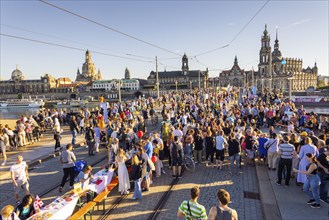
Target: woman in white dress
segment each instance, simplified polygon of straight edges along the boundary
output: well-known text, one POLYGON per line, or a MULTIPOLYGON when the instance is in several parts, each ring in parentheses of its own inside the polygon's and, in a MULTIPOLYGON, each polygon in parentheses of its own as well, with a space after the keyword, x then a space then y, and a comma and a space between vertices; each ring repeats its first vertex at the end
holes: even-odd
POLYGON ((121 148, 120 147, 119 153, 116 157, 115 159, 116 165, 118 168, 119 187, 119 192, 121 192, 121 194, 129 194, 130 184, 129 180, 129 176, 128 171, 126 167, 125 162, 127 159, 127 157, 125 155, 125 151, 121 148))

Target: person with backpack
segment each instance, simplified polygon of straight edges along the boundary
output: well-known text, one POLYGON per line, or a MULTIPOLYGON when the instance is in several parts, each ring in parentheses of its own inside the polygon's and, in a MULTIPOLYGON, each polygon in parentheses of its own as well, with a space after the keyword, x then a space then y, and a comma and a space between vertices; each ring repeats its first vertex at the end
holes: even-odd
POLYGON ((189 200, 184 200, 179 207, 177 214, 177 217, 181 218, 185 218, 187 220, 191 220, 195 219, 202 220, 206 220, 207 218, 205 207, 197 202, 198 199, 200 195, 200 188, 197 186, 196 186, 191 189, 191 199, 189 200))
POLYGON ((95 137, 94 139, 95 133, 91 125, 89 124, 87 124, 85 135, 85 139, 88 147, 88 155, 91 156, 95 155, 93 151, 94 150, 94 146, 95 142, 94 143, 95 137))
POLYGON ((174 141, 170 146, 170 153, 172 161, 173 173, 172 177, 173 176, 175 178, 181 178, 181 168, 183 160, 183 147, 181 142, 180 141, 178 136, 176 136, 174 137, 174 141))

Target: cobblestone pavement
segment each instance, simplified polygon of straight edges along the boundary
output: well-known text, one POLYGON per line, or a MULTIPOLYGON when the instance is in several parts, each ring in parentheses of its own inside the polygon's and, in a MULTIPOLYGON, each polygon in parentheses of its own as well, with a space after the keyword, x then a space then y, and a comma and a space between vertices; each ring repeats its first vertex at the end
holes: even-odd
POLYGON ((201 194, 198 202, 205 206, 208 215, 210 209, 213 205, 218 204, 216 197, 218 189, 223 188, 227 190, 230 193, 232 202, 229 206, 237 210, 239 219, 254 220, 263 218, 260 201, 253 199, 244 198, 244 191, 258 193, 258 188, 255 169, 254 167, 242 167, 241 172, 237 175, 231 176, 228 172, 228 167, 226 166, 224 170, 220 171, 210 166, 206 167, 203 165, 197 165, 194 174, 186 171, 183 176, 179 181, 179 183, 173 187, 173 191, 157 219, 177 219, 176 215, 180 203, 184 200, 190 199, 190 189, 197 184, 200 188, 201 194))
MULTIPOLYGON (((59 163, 58 158, 54 158, 42 163, 35 166, 29 171, 30 179, 30 189, 31 193, 35 195, 39 195, 43 193, 50 188, 56 185, 59 185, 61 181, 63 173, 62 169, 62 165, 59 163)), ((11 182, 9 168, 6 173, 0 177, 1 181, 0 188, 1 186, 0 207, 2 207, 7 204, 15 204, 14 194, 12 180, 11 182)), ((100 153, 99 153, 92 157, 88 157, 88 150, 84 147, 80 147, 73 150, 78 160, 84 159, 89 165, 99 160, 104 157, 107 157, 107 149, 101 147, 100 153)), ((23 194, 22 190, 20 195, 22 199, 23 194)), ((82 136, 77 139, 82 141, 82 136)), ((34 152, 38 153, 37 147, 34 152)), ((65 185, 68 187, 68 184, 65 185)))

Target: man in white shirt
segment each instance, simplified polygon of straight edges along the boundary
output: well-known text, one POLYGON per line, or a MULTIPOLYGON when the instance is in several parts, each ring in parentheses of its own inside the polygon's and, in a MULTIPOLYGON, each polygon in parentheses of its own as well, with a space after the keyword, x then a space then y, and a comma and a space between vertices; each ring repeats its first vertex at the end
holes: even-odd
POLYGON ((215 139, 216 143, 216 163, 217 169, 222 169, 224 158, 224 152, 226 145, 227 147, 227 142, 226 140, 223 136, 223 132, 224 131, 220 130, 217 135, 215 139), (218 165, 219 163, 219 167, 218 165))
POLYGON ((26 195, 30 194, 29 190, 29 186, 28 179, 29 181, 28 170, 28 166, 24 160, 23 162, 23 158, 20 154, 18 157, 17 155, 16 163, 10 167, 11 177, 11 178, 13 182, 15 194, 16 202, 19 203, 19 196, 20 188, 24 189, 26 195))
POLYGON ((174 137, 177 136, 178 136, 180 141, 182 142, 183 132, 178 128, 178 124, 177 126, 176 124, 174 128, 176 129, 173 131, 174 137))

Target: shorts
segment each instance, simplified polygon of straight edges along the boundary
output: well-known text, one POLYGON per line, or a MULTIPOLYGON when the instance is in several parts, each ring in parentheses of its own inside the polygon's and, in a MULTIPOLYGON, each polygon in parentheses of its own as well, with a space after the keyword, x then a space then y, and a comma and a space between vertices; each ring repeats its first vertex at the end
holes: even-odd
POLYGON ((224 161, 224 149, 222 150, 217 150, 216 148, 216 157, 215 155, 216 159, 217 160, 224 161))
POLYGON ((14 190, 15 194, 19 194, 20 190, 21 187, 25 192, 29 191, 29 183, 27 181, 23 183, 21 180, 16 180, 17 186, 16 188, 14 185, 14 190))
POLYGON ((255 155, 255 151, 254 150, 246 149, 248 156, 250 159, 254 159, 255 155))
POLYGON ((178 157, 180 158, 172 158, 172 166, 182 166, 182 158, 178 157))

